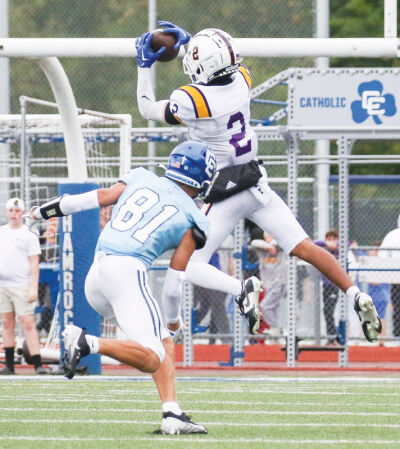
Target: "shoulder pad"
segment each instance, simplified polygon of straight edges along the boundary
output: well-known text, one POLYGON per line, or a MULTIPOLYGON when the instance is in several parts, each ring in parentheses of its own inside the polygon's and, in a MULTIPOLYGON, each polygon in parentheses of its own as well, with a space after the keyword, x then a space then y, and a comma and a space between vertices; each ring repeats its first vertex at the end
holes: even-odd
POLYGON ((196 244, 196 249, 200 249, 204 247, 207 239, 206 234, 196 225, 195 225, 191 228, 191 232, 196 244))
POLYGON ((189 85, 191 84, 182 86, 174 92, 182 94, 183 93, 184 95, 182 99, 187 105, 188 108, 193 110, 196 118, 208 118, 212 116, 209 106, 208 102, 204 94, 198 85, 189 85), (186 100, 187 101, 183 100, 186 96, 186 100))

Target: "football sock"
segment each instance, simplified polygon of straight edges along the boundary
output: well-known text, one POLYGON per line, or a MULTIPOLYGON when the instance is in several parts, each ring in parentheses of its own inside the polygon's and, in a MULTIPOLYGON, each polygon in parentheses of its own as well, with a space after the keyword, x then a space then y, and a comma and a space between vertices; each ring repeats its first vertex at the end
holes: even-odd
POLYGON ((98 337, 91 335, 86 334, 85 337, 87 342, 90 349, 90 353, 94 353, 92 354, 98 353, 99 349, 99 341, 98 337))
POLYGON ((234 296, 240 295, 242 290, 242 286, 240 281, 224 273, 210 264, 198 261, 190 261, 185 271, 187 279, 191 282, 202 287, 214 290, 226 292, 234 296))
POLYGON ((14 372, 14 347, 6 347, 8 348, 4 348, 5 353, 5 357, 6 365, 10 370, 10 371, 14 372))
POLYGON ((163 413, 170 412, 171 412, 177 415, 181 415, 182 411, 178 403, 170 401, 171 402, 164 402, 162 405, 162 409, 163 413))
POLYGON ((346 297, 353 303, 355 299, 356 294, 361 291, 360 290, 357 286, 356 286, 354 285, 347 289, 346 293, 346 297))
POLYGON ((42 366, 41 358, 41 354, 31 355, 32 364, 34 365, 35 369, 41 366, 42 366))

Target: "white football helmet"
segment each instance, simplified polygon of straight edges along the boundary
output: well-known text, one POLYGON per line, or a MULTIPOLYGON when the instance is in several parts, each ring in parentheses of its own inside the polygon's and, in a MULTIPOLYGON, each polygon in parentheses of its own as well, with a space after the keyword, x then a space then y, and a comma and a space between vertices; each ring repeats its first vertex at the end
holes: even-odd
POLYGON ((193 83, 206 84, 216 78, 234 73, 239 69, 241 60, 238 48, 233 38, 227 33, 219 29, 209 28, 198 32, 189 42, 186 54, 183 59, 184 73, 190 76, 193 83))

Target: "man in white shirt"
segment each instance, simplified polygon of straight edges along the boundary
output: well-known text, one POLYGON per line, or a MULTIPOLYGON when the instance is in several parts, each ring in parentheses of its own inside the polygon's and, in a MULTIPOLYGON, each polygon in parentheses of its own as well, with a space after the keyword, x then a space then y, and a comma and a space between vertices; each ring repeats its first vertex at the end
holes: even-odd
POLYGON ((38 298, 39 258, 41 251, 38 237, 31 232, 23 223, 23 216, 25 209, 24 202, 18 198, 10 198, 6 205, 6 216, 8 223, 0 227, 0 311, 3 327, 3 345, 5 353, 6 366, 0 370, 0 375, 15 374, 14 365, 15 332, 16 318, 17 315, 37 374, 45 374, 49 371, 42 367, 40 352, 40 346, 38 334, 35 326, 34 315, 35 304, 38 298))
MULTIPOLYGON (((389 248, 386 250, 378 252, 381 257, 385 257, 396 258, 400 260, 400 215, 399 215, 397 224, 397 228, 389 232, 384 238, 380 247, 381 249, 389 248)), ((400 284, 391 284, 391 300, 393 307, 393 316, 392 320, 393 328, 393 335, 399 338, 400 334, 400 284)))

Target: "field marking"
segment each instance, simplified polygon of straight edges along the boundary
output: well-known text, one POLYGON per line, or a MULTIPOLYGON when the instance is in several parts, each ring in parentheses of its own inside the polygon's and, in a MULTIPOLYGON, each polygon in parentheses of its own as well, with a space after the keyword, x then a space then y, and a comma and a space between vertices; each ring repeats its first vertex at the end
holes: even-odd
MULTIPOLYGON (((281 401, 252 401, 251 404, 247 404, 249 407, 261 405, 271 405, 284 406, 288 405, 293 406, 305 406, 342 407, 355 407, 355 405, 351 403, 345 403, 337 401, 326 401, 322 404, 318 402, 281 401)), ((95 403, 110 402, 114 402, 134 404, 160 404, 160 398, 155 399, 90 399, 90 401, 95 403)), ((220 404, 229 405, 244 405, 242 401, 220 401, 196 399, 196 404, 216 405, 220 404)), ((20 398, 10 395, 6 396, 2 395, 1 398, 11 399, 18 402, 43 402, 43 398, 32 398, 24 396, 20 398)), ((393 408, 400 408, 400 403, 391 403, 381 402, 383 403, 368 404, 364 404, 364 408, 368 407, 376 409, 376 407, 393 408)), ((82 402, 87 403, 88 399, 75 399, 61 398, 54 394, 52 397, 53 398, 52 402, 65 402, 78 403, 82 402)), ((84 410, 96 410, 91 408, 87 408, 84 410)), ((60 407, 54 410, 62 410, 62 407, 60 407)), ((252 410, 243 410, 246 412, 252 410)))
MULTIPOLYGON (((374 384, 378 383, 383 384, 400 384, 400 377, 368 377, 348 376, 344 377, 340 376, 324 377, 283 377, 265 376, 241 377, 239 374, 238 377, 227 377, 223 376, 219 377, 215 376, 211 377, 191 376, 184 377, 178 376, 176 381, 201 382, 241 383, 240 382, 250 383, 268 382, 273 383, 308 383, 312 384, 319 383, 330 383, 349 384, 353 383, 374 384)), ((73 382, 92 382, 113 381, 117 382, 136 381, 140 382, 145 381, 152 381, 153 378, 145 376, 91 375, 89 376, 78 376, 74 378, 73 382)), ((64 376, 46 375, 42 376, 26 375, 11 376, 2 376, 2 380, 11 380, 14 382, 24 381, 41 382, 47 381, 56 382, 67 382, 64 376)))
MULTIPOLYGON (((293 415, 300 416, 340 416, 344 415, 349 416, 376 416, 395 417, 400 416, 400 413, 382 412, 344 412, 342 411, 338 412, 316 411, 275 411, 253 410, 205 410, 190 408, 190 413, 202 414, 241 414, 245 413, 251 415, 270 415, 289 416, 293 415)), ((71 412, 79 411, 80 412, 88 412, 89 410, 92 412, 131 412, 142 413, 146 412, 155 413, 160 413, 161 408, 153 409, 134 409, 108 408, 105 410, 100 410, 84 408, 74 408, 71 412)), ((22 408, 0 407, 0 411, 33 411, 40 412, 59 411, 64 409, 58 408, 22 408)))
MULTIPOLYGON (((179 395, 192 395, 190 396, 200 395, 205 393, 220 394, 245 393, 246 394, 252 393, 254 395, 259 396, 263 394, 278 395, 316 395, 345 396, 358 396, 362 395, 370 397, 371 396, 387 397, 400 396, 400 392, 372 392, 368 391, 358 392, 334 391, 316 391, 282 390, 261 390, 253 391, 238 389, 217 390, 213 389, 186 390, 181 390, 178 388, 179 395)), ((158 394, 155 389, 151 391, 126 391, 125 395, 136 396, 141 396, 158 394)), ((38 397, 42 398, 49 397, 54 397, 54 394, 41 392, 43 393, 29 393, 23 396, 26 397, 38 397)), ((64 398, 82 396, 82 392, 73 392, 69 393, 65 392, 59 396, 64 398)), ((102 397, 106 396, 106 393, 100 394, 93 394, 85 392, 85 397, 96 400, 95 397, 102 397)), ((22 398, 22 396, 2 395, 0 397, 17 399, 22 398)), ((125 399, 116 399, 108 398, 104 401, 111 400, 127 400, 125 399)))
MULTIPOLYGON (((362 423, 358 424, 354 423, 295 423, 291 422, 285 423, 241 423, 219 422, 212 421, 214 422, 203 422, 202 424, 213 427, 213 426, 256 427, 326 427, 324 428, 333 427, 362 428, 400 428, 400 424, 388 424, 362 423)), ((119 420, 105 419, 86 419, 82 421, 82 419, 20 419, 6 418, 4 419, 0 419, 0 423, 32 423, 36 424, 40 423, 51 424, 82 424, 82 422, 86 424, 118 424, 141 425, 158 425, 161 420, 153 421, 119 420)))
POLYGON ((77 441, 81 442, 102 441, 117 442, 126 441, 130 442, 143 441, 159 441, 205 443, 219 443, 223 442, 232 443, 260 443, 295 444, 327 444, 331 445, 335 444, 375 444, 381 446, 384 444, 399 444, 400 440, 376 440, 342 439, 338 440, 318 439, 303 439, 299 440, 291 439, 280 439, 254 438, 250 439, 246 438, 229 439, 225 438, 222 439, 210 438, 204 435, 200 435, 196 438, 187 435, 175 436, 155 436, 153 437, 118 437, 114 438, 100 437, 95 438, 87 437, 83 438, 77 437, 47 437, 25 436, 0 436, 0 440, 35 441, 53 441, 72 442, 77 441))
MULTIPOLYGON (((348 390, 354 390, 350 393, 359 394, 365 392, 365 385, 342 385, 339 387, 336 385, 332 386, 328 385, 312 385, 304 387, 294 385, 285 388, 284 391, 289 392, 295 391, 298 392, 312 392, 317 395, 320 392, 335 392, 340 389, 344 392, 348 392, 348 390)), ((63 390, 68 389, 72 391, 70 394, 78 394, 83 388, 91 390, 96 390, 97 386, 88 384, 66 382, 65 384, 61 385, 60 384, 56 385, 51 383, 39 385, 35 382, 30 385, 25 383, 12 384, 16 386, 31 388, 35 390, 42 389, 63 390)), ((264 385, 259 385, 257 391, 258 392, 277 392, 282 391, 282 387, 273 385, 268 386, 264 385)), ((230 387, 228 391, 240 392, 254 392, 254 386, 236 386, 230 387)), ((130 391, 126 388, 121 388, 119 389, 110 389, 103 392, 103 394, 123 395, 130 391)), ((387 388, 392 386, 392 384, 373 385, 374 390, 387 390, 387 388)), ((204 387, 197 388, 191 388, 190 392, 213 391, 215 390, 204 387)), ((149 381, 150 385, 141 390, 149 393, 154 391, 154 383, 149 381)), ((2 387, 0 377, 0 390, 2 387)), ((95 393, 100 397, 101 393, 95 393)), ((398 386, 393 383, 394 388, 398 386)), ((220 389, 217 391, 227 391, 220 389)), ((47 394, 45 393, 36 393, 39 394, 47 394)), ((379 392, 374 393, 379 395, 379 392)))

